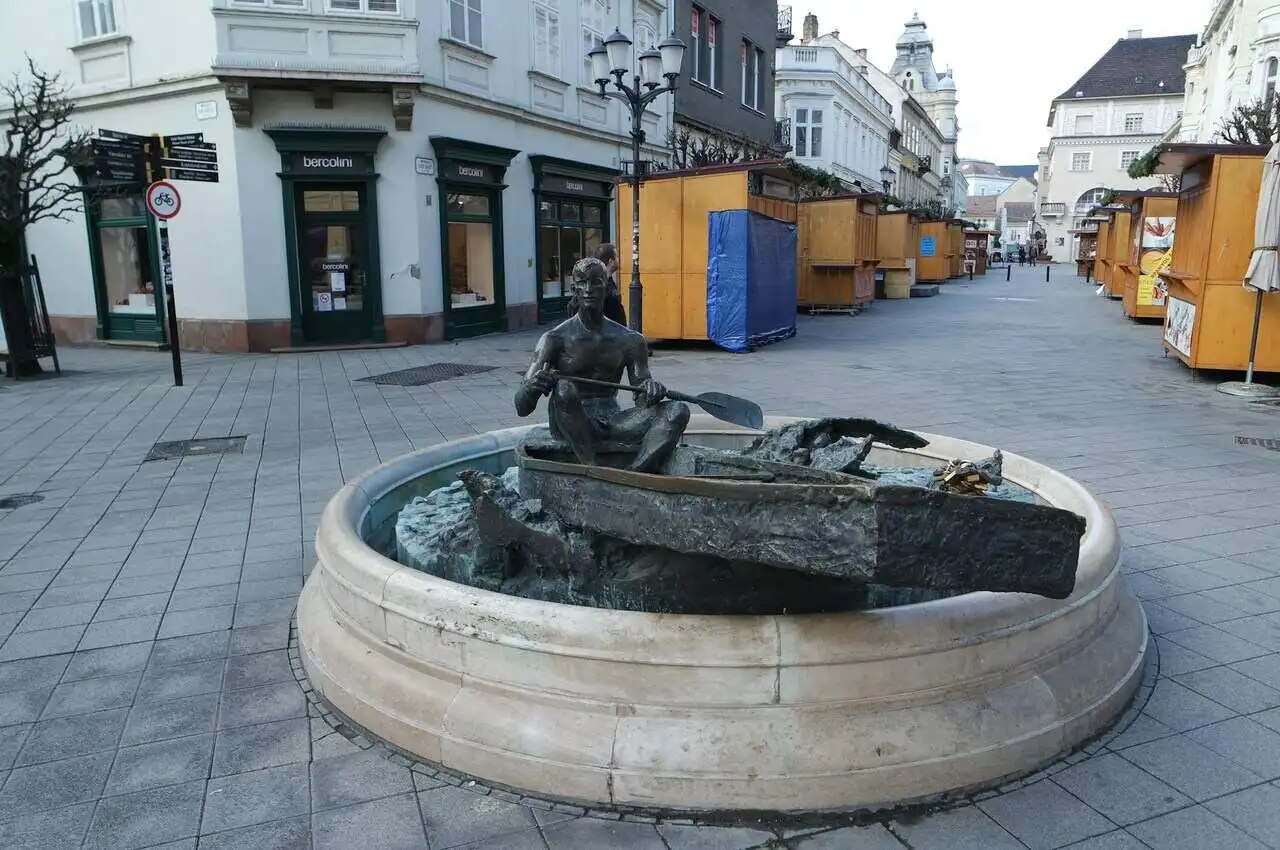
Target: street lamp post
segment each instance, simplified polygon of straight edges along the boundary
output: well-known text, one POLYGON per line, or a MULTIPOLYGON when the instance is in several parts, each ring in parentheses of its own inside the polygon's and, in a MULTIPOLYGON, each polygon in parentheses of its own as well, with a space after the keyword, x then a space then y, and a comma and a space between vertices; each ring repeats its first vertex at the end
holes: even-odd
POLYGON ((639 251, 640 187, 642 179, 641 148, 644 141, 643 116, 645 107, 663 94, 675 91, 677 79, 681 72, 686 45, 673 34, 661 42, 656 49, 651 47, 639 54, 639 74, 630 72, 632 40, 616 28, 613 33, 588 53, 594 80, 602 96, 621 100, 630 111, 633 161, 631 179, 632 207, 631 270, 628 317, 630 329, 643 333, 643 287, 640 279, 639 251), (630 85, 625 80, 629 73, 633 76, 630 85), (614 88, 608 88, 611 81, 614 88))
POLYGON ((888 193, 892 184, 895 173, 893 169, 886 164, 880 171, 881 181, 886 194, 888 193))

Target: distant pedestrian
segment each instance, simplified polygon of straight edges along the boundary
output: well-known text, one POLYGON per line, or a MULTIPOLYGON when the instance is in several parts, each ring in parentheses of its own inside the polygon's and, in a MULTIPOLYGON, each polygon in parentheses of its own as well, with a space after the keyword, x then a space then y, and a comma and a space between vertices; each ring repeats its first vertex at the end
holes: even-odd
MULTIPOLYGON (((604 305, 604 313, 605 317, 625 327, 628 324, 616 277, 618 269, 618 258, 616 245, 609 243, 603 243, 595 250, 594 257, 604 263, 609 273, 608 287, 606 293, 604 305)), ((568 313, 571 317, 577 313, 577 305, 576 298, 571 298, 568 304, 568 313)))
POLYGON ((1017 252, 1019 266, 1024 266, 1027 258, 1027 254, 1025 246, 1019 244, 1017 252))

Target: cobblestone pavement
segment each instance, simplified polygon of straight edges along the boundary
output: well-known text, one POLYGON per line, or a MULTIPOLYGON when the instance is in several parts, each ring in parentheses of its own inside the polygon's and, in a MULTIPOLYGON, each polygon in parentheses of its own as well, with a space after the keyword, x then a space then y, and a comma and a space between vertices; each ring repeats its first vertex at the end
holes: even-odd
POLYGON ((790 829, 764 822, 734 829, 615 821, 521 805, 472 787, 448 785, 355 745, 310 710, 289 663, 290 621, 321 507, 343 480, 399 453, 473 432, 516 424, 510 395, 535 336, 518 334, 432 347, 284 356, 187 356, 187 387, 173 389, 165 354, 92 349, 66 351, 67 377, 28 383, 0 382, 0 498, 37 493, 43 500, 0 511, 0 847, 15 848, 316 848, 528 850, 555 848, 867 848, 1160 848, 1280 848, 1280 453, 1236 438, 1280 438, 1280 409, 1254 408, 1161 355, 1158 327, 1135 325, 1062 267, 1047 285, 1039 269, 950 284, 934 299, 876 303, 864 316, 802 319, 799 338, 746 355, 684 350, 659 352, 657 374, 672 387, 737 390, 775 413, 865 415, 1001 446, 1067 470, 1107 499, 1123 527, 1129 580, 1146 605, 1160 658, 1131 724, 1043 775, 952 811, 869 825, 790 829), (493 365, 495 370, 415 388, 374 385, 358 378, 433 362, 493 365), (245 435, 241 453, 143 462, 156 441, 245 435))

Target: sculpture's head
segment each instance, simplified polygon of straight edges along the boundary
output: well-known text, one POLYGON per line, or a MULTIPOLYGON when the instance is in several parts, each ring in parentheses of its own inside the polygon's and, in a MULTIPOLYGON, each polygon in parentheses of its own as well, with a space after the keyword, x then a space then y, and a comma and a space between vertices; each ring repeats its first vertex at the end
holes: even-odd
POLYGON ((573 267, 571 289, 580 310, 587 310, 593 313, 602 313, 604 300, 607 290, 608 270, 604 263, 592 256, 578 261, 573 267))

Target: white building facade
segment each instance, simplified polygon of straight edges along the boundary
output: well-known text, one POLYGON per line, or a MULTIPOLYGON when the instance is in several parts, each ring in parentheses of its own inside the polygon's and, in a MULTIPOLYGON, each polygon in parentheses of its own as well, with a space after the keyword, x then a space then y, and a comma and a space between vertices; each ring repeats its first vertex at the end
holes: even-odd
MULTIPOLYGON (((612 181, 630 155, 625 110, 594 92, 585 47, 614 30, 655 36, 671 29, 664 0, 533 0, 515 5, 501 0, 208 0, 191 4, 160 0, 70 0, 0 31, 0 71, 19 72, 25 52, 72 83, 79 125, 142 135, 198 132, 217 146, 219 181, 179 183, 183 208, 169 230, 182 347, 220 351, 385 341, 415 343, 525 327, 564 315, 565 279, 575 261, 614 237, 612 181)), ((156 227, 142 208, 142 183, 92 186, 80 221, 40 223, 28 233, 28 247, 39 259, 50 312, 61 339, 165 342, 156 227)), ((661 143, 670 124, 669 97, 644 117, 649 138, 661 143)))
POLYGON ((1158 177, 1135 180, 1126 174, 1130 164, 1152 147, 1179 120, 1183 102, 1183 61, 1194 35, 1144 39, 1140 31, 1133 31, 1120 40, 1071 87, 1053 101, 1048 124, 1051 135, 1049 145, 1040 153, 1039 211, 1032 225, 1045 233, 1047 251, 1056 263, 1072 261, 1077 253, 1077 237, 1070 233, 1109 190, 1152 188, 1158 184, 1158 177))
POLYGON ((1219 132, 1224 121, 1235 107, 1275 95, 1280 78, 1280 3, 1275 0, 1215 0, 1205 26, 1186 58, 1186 94, 1183 116, 1176 134, 1178 141, 1208 143, 1220 141, 1219 132))
POLYGON ((963 208, 968 188, 963 181, 954 179, 957 168, 957 144, 960 130, 957 117, 958 96, 956 83, 950 68, 938 72, 935 66, 933 41, 925 23, 918 14, 914 14, 895 44, 895 60, 888 73, 923 109, 940 134, 941 142, 939 153, 932 166, 939 176, 944 203, 955 208, 963 208))
POLYGON ((868 191, 881 191, 883 170, 889 161, 889 138, 895 127, 892 106, 875 88, 860 67, 856 53, 837 38, 826 36, 777 49, 775 87, 776 115, 791 119, 792 157, 805 165, 826 170, 847 182, 868 191))

